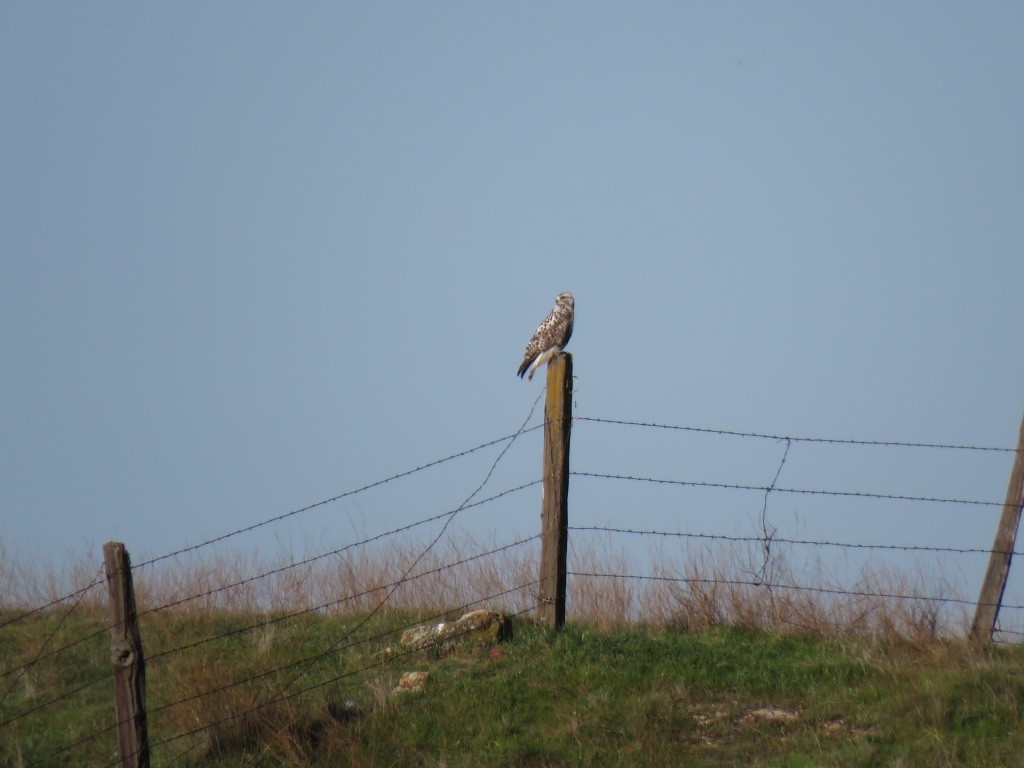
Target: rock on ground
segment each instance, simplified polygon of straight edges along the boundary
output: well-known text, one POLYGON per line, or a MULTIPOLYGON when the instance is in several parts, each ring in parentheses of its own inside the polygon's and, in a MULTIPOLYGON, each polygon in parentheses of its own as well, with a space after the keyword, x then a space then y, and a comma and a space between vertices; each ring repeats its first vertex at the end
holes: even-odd
POLYGON ((398 685, 392 692, 396 694, 401 693, 415 693, 420 692, 424 689, 429 678, 429 673, 425 671, 411 671, 403 674, 399 681, 398 685))
POLYGON ((452 645, 458 643, 495 643, 508 639, 511 635, 511 623, 506 616, 498 612, 487 610, 478 610, 466 614, 455 621, 415 627, 408 630, 403 634, 400 641, 403 646, 418 650, 440 645, 452 645))

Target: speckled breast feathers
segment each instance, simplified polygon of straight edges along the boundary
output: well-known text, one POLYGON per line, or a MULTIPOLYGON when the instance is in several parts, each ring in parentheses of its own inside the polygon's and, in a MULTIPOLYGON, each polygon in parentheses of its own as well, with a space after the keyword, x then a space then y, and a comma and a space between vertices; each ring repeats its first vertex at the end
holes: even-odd
POLYGON ((555 306, 544 321, 540 325, 526 347, 523 359, 517 374, 520 377, 526 376, 530 381, 538 368, 549 361, 552 357, 562 351, 572 335, 574 316, 574 299, 571 293, 565 292, 557 295, 555 306))

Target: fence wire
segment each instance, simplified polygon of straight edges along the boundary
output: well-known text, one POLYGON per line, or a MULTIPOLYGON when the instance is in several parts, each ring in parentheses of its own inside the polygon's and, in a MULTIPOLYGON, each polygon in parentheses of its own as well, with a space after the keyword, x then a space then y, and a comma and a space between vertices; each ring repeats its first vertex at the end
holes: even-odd
MULTIPOLYGON (((328 500, 293 511, 269 520, 246 527, 191 547, 184 548, 160 557, 149 560, 139 564, 138 568, 153 564, 167 558, 193 551, 203 546, 249 531, 272 522, 276 522, 322 505, 369 489, 422 470, 481 449, 502 442, 506 443, 492 464, 483 479, 458 507, 445 513, 428 518, 392 531, 386 535, 391 535, 409 530, 417 525, 421 525, 433 521, 444 519, 444 523, 441 529, 428 545, 420 553, 397 581, 383 586, 386 593, 375 608, 340 638, 318 653, 300 660, 298 664, 303 665, 299 672, 285 683, 282 689, 285 693, 312 665, 322 660, 326 655, 346 646, 342 645, 349 637, 373 618, 389 601, 401 585, 428 575, 438 573, 443 570, 454 567, 464 562, 468 562, 501 552, 537 538, 533 536, 493 550, 466 558, 461 561, 425 571, 415 576, 410 575, 442 537, 457 514, 465 509, 487 503, 513 492, 534 485, 539 481, 530 482, 485 499, 475 502, 473 500, 487 484, 490 480, 496 468, 511 446, 520 435, 537 428, 526 428, 541 397, 543 392, 534 402, 526 418, 516 432, 509 436, 473 448, 403 473, 398 474, 348 493, 339 495, 328 500)), ((45 708, 62 699, 69 694, 65 694, 35 707, 4 722, 0 726, 5 726, 27 715, 45 708)), ((294 663, 266 671, 258 675, 244 679, 232 685, 239 685, 297 665, 294 663)), ((181 651, 188 647, 193 647, 201 643, 191 643, 174 649, 170 649, 158 656, 167 656, 181 651)), ((285 569, 279 568, 235 584, 236 587, 243 583, 280 572, 285 569)), ((93 734, 85 739, 67 748, 71 749, 111 730, 107 729, 93 734)), ((32 662, 22 667, 22 671, 35 664, 43 657, 41 648, 32 662)), ((70 644, 73 645, 95 637, 99 633, 92 633, 70 644)), ((86 685, 77 687, 76 692, 83 690, 98 682, 102 677, 91 681, 86 685)), ((352 547, 348 546, 322 556, 336 555, 352 547)), ((205 596, 200 594, 179 601, 175 601, 173 605, 178 605, 190 599, 205 596)), ((251 631, 259 624, 244 628, 233 635, 245 631, 251 631)), ((364 593, 371 594, 381 591, 382 587, 378 587, 364 593)), ((150 610, 149 612, 170 607, 169 603, 150 610)), ((361 543, 363 544, 382 538, 383 534, 361 543)), ((342 602, 356 598, 358 596, 350 596, 338 602, 342 602)), ((46 655, 52 655, 66 649, 70 645, 46 655)), ((207 590, 205 595, 212 594, 213 590, 207 590)), ((85 590, 79 592, 84 596, 85 590)), ((113 728, 119 727, 116 723, 113 728)), ((207 696, 210 692, 202 694, 207 696)))
POLYGON ((868 491, 859 491, 793 488, 773 486, 660 478, 600 472, 571 471, 572 476, 691 487, 787 494, 841 497, 852 497, 879 500, 918 502, 940 504, 987 506, 1003 507, 1003 502, 945 497, 935 497, 880 493, 868 491))
MULTIPOLYGON (((138 611, 137 618, 167 610, 195 600, 201 599, 306 565, 330 557, 340 555, 357 547, 364 546, 442 519, 451 517, 455 512, 487 504, 519 491, 538 485, 541 481, 537 480, 522 484, 453 510, 449 510, 341 547, 300 561, 276 568, 224 585, 216 587, 165 603, 138 611)), ((112 625, 105 625, 62 646, 40 655, 26 664, 9 668, 0 673, 0 679, 24 671, 25 669, 102 635, 112 629, 112 625)), ((87 590, 80 590, 79 594, 83 595, 87 590)), ((96 586, 97 580, 90 588, 96 586)))
POLYGON ((1018 449, 1014 448, 942 443, 883 440, 874 440, 801 436, 739 431, 702 427, 583 416, 574 416, 575 421, 612 425, 680 431, 701 434, 779 441, 875 447, 892 447, 987 452, 1016 453, 1018 449))
MULTIPOLYGON (((445 533, 459 511, 487 504, 542 482, 536 479, 474 502, 517 437, 545 426, 527 427, 540 396, 518 431, 328 498, 135 564, 137 570, 175 558, 500 444, 505 444, 482 481, 458 507, 308 558, 142 610, 138 617, 165 611, 332 557, 436 521, 445 521, 438 533, 396 580, 332 600, 194 640, 154 653, 147 662, 165 659, 214 642, 383 593, 373 610, 336 640, 298 660, 267 668, 232 681, 149 709, 150 716, 237 687, 287 673, 288 679, 248 709, 150 743, 151 748, 179 741, 264 708, 389 663, 394 655, 290 690, 329 654, 376 642, 421 623, 537 586, 539 580, 525 582, 404 626, 359 638, 355 634, 389 603, 402 585, 525 545, 541 537, 533 535, 412 574, 445 533)), ((950 497, 895 494, 866 490, 840 490, 786 487, 777 485, 791 442, 930 450, 1015 453, 1017 449, 979 445, 796 436, 579 416, 573 421, 623 427, 666 430, 751 439, 784 441, 787 446, 770 485, 716 482, 589 471, 571 471, 572 477, 764 493, 760 536, 746 536, 605 526, 570 526, 569 531, 625 536, 705 540, 762 545, 766 561, 756 579, 700 578, 653 573, 618 573, 588 568, 567 572, 575 580, 630 580, 639 582, 791 590, 835 597, 851 597, 973 606, 978 603, 958 597, 768 581, 769 547, 773 544, 888 551, 925 552, 946 555, 992 554, 990 549, 948 546, 929 546, 777 537, 769 527, 766 516, 769 494, 797 494, 950 505, 997 507, 1003 502, 950 497)), ((0 700, 1 705, 27 669, 112 629, 108 626, 84 635, 59 648, 44 651, 86 594, 99 583, 99 574, 92 584, 1 622, 1 629, 70 600, 75 600, 29 662, 3 671, 0 678, 13 677, 0 700)), ((109 673, 90 680, 0 722, 0 729, 50 708, 113 676, 109 673)), ((122 724, 116 723, 44 755, 29 766, 50 761, 111 732, 122 724)), ((999 635, 1024 637, 1024 631, 996 628, 999 635)), ((1024 605, 1000 605, 1003 609, 1024 610, 1024 605)), ((512 614, 517 616, 533 609, 531 605, 512 614)))
MULTIPOLYGON (((427 462, 411 469, 403 471, 333 496, 197 543, 168 552, 134 564, 132 569, 140 569, 173 558, 196 551, 203 548, 313 510, 373 489, 469 455, 506 441, 512 441, 519 436, 543 428, 543 423, 530 427, 524 427, 514 433, 490 440, 465 450, 427 462)), ((0 622, 0 629, 79 596, 95 587, 94 583, 58 597, 43 605, 38 606, 0 622)))
MULTIPOLYGON (((220 720, 205 723, 190 730, 173 735, 149 744, 150 749, 188 737, 231 721, 279 702, 289 700, 347 678, 387 664, 393 660, 421 652, 415 648, 390 655, 386 658, 353 668, 333 677, 318 681, 301 689, 277 695, 250 708, 236 712, 220 720)), ((371 635, 351 641, 335 650, 345 650, 369 643, 378 642, 419 625, 442 619, 453 611, 464 611, 476 605, 492 601, 504 596, 525 590, 536 585, 540 580, 532 580, 484 597, 412 622, 371 635)), ((271 668, 224 685, 148 709, 148 714, 153 715, 184 704, 267 677, 278 672, 298 666, 312 659, 319 659, 321 654, 314 654, 290 663, 271 668)), ((118 721, 109 726, 91 733, 76 741, 49 752, 46 756, 27 764, 28 768, 48 762, 76 748, 114 731, 128 721, 118 721)), ((531 606, 512 613, 513 617, 532 610, 531 606)), ((109 765, 119 765, 119 759, 109 765)))
MULTIPOLYGON (((683 576, 670 576, 654 574, 630 574, 606 572, 588 572, 568 571, 566 575, 574 577, 629 580, 711 586, 715 585, 790 590, 835 596, 859 597, 928 602, 969 606, 975 606, 980 603, 962 598, 931 595, 894 593, 881 591, 872 591, 780 583, 773 583, 757 580, 715 579, 695 578, 683 576)), ((1002 608, 1024 610, 1024 605, 1012 605, 1002 604, 1002 608)))
MULTIPOLYGON (((993 550, 982 548, 969 548, 900 544, 863 543, 822 540, 797 539, 772 536, 772 541, 776 543, 818 547, 915 552, 926 552, 944 554, 992 554, 993 550)), ((760 543, 765 538, 761 535, 747 536, 671 531, 634 529, 608 526, 569 526, 569 531, 590 532, 600 532, 612 534, 721 541, 737 543, 760 543)), ((1024 552, 1015 550, 1009 554, 1023 556, 1024 552)), ((997 550, 996 554, 1007 554, 997 550)))

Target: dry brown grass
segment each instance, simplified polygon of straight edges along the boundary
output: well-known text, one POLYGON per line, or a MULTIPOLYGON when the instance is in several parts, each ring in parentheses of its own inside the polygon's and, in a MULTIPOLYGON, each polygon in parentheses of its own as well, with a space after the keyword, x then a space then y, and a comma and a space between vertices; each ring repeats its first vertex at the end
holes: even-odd
MULTIPOLYGON (((786 632, 812 632, 830 636, 873 635, 916 640, 964 634, 969 605, 954 602, 963 598, 955 579, 945 576, 941 562, 900 570, 886 564, 866 563, 844 583, 820 559, 795 567, 791 553, 776 551, 766 565, 756 547, 714 546, 651 550, 649 566, 638 565, 613 537, 583 537, 570 543, 570 572, 610 576, 569 576, 568 619, 607 628, 634 624, 690 630, 730 625, 786 632)), ((465 535, 446 539, 424 554, 425 542, 409 539, 389 543, 378 542, 303 562, 251 552, 221 551, 206 555, 197 552, 133 571, 140 612, 196 615, 216 611, 271 615, 323 612, 347 614, 365 613, 385 604, 388 609, 430 616, 485 604, 511 612, 527 611, 534 603, 539 544, 537 539, 515 546, 465 535), (409 578, 395 586, 408 571, 409 578)), ((0 542, 0 599, 4 608, 26 609, 43 605, 94 582, 101 555, 65 557, 54 563, 31 550, 15 549, 0 542)), ((82 608, 103 609, 106 597, 101 578, 82 598, 82 608)))
MULTIPOLYGON (((373 744, 391 737, 339 726, 330 706, 333 694, 358 697, 361 709, 380 714, 395 706, 393 668, 382 668, 379 654, 409 623, 485 605, 512 613, 533 611, 539 547, 536 538, 519 545, 462 535, 447 538, 424 554, 425 541, 413 539, 356 547, 304 562, 237 551, 195 553, 134 570, 147 663, 151 733, 175 735, 163 752, 174 765, 183 754, 216 765, 234 765, 239 754, 258 754, 274 765, 311 766, 330 754, 333 764, 374 765, 373 744), (378 607, 380 614, 362 623, 378 607)), ((613 631, 622 627, 670 630, 653 639, 700 643, 705 629, 739 627, 791 635, 784 639, 800 643, 818 641, 793 635, 815 634, 830 638, 880 638, 881 642, 825 642, 823 648, 854 648, 858 664, 885 667, 889 648, 955 670, 986 662, 968 643, 933 642, 936 638, 964 636, 969 605, 938 602, 927 597, 961 598, 954 579, 944 577, 940 560, 900 570, 886 564, 797 560, 796 553, 778 547, 766 564, 758 547, 727 542, 697 547, 652 547, 645 561, 621 536, 577 536, 570 541, 569 621, 613 631)), ((108 656, 104 634, 106 591, 101 579, 66 624, 59 624, 73 601, 7 628, 8 669, 29 664, 28 674, 13 679, 26 702, 45 703, 53 693, 98 675, 108 656), (62 648, 89 635, 91 642, 70 652, 76 663, 58 655, 37 666, 31 663, 42 652, 62 648), (83 678, 73 677, 80 666, 89 667, 83 678)), ((0 543, 0 604, 16 610, 39 606, 94 581, 101 553, 49 562, 31 551, 7 549, 0 543)), ((677 696, 653 691, 633 713, 637 733, 647 733, 646 706, 658 717, 675 710, 677 696)), ((89 688, 101 713, 60 738, 73 743, 108 714, 108 694, 89 688)), ((602 711, 616 708, 604 689, 588 704, 602 711)), ((367 718, 367 729, 394 727, 395 718, 367 718)), ((70 763, 98 764, 88 745, 70 763)), ((544 641, 530 650, 549 654, 555 645, 544 641)), ((635 746, 653 754, 658 745, 637 742, 635 746)), ((54 722, 70 718, 75 710, 61 710, 54 722)), ((589 633, 589 627, 577 626, 562 634, 589 633)), ((618 633, 628 640, 645 632, 618 633)))
POLYGON ((791 552, 776 550, 766 562, 757 547, 730 545, 693 547, 666 551, 661 547, 651 553, 650 578, 634 579, 638 569, 623 550, 616 550, 609 539, 578 550, 570 569, 582 573, 616 574, 622 578, 579 576, 570 579, 569 612, 573 618, 607 628, 633 623, 691 631, 726 625, 781 632, 809 632, 827 636, 875 636, 913 640, 963 636, 969 624, 968 607, 957 581, 947 575, 942 562, 916 563, 903 571, 886 563, 864 562, 853 579, 840 577, 820 558, 796 567, 791 552))

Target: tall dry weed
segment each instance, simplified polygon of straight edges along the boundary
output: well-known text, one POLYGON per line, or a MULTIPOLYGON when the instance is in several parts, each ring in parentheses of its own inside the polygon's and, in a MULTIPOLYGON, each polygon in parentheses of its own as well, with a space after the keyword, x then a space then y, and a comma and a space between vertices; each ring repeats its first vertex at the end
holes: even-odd
MULTIPOLYGON (((690 631, 728 624, 775 631, 890 636, 918 640, 964 633, 969 605, 962 597, 961 579, 949 576, 942 562, 903 570, 879 563, 865 563, 852 580, 840 578, 821 557, 799 564, 789 551, 777 547, 767 561, 758 546, 651 547, 647 574, 616 538, 579 536, 570 539, 570 572, 567 603, 569 619, 608 628, 634 623, 690 631)), ((302 560, 242 551, 197 552, 133 571, 138 604, 146 622, 161 614, 202 615, 217 611, 270 615, 323 613, 362 614, 382 608, 429 617, 484 605, 514 613, 526 611, 536 602, 539 540, 511 546, 465 534, 443 540, 426 552, 426 542, 410 538, 376 542, 302 560)), ((0 607, 18 610, 46 604, 97 579, 96 558, 64 557, 58 565, 0 542, 0 607)), ((81 610, 102 610, 107 596, 100 577, 96 588, 83 595, 81 610)))

